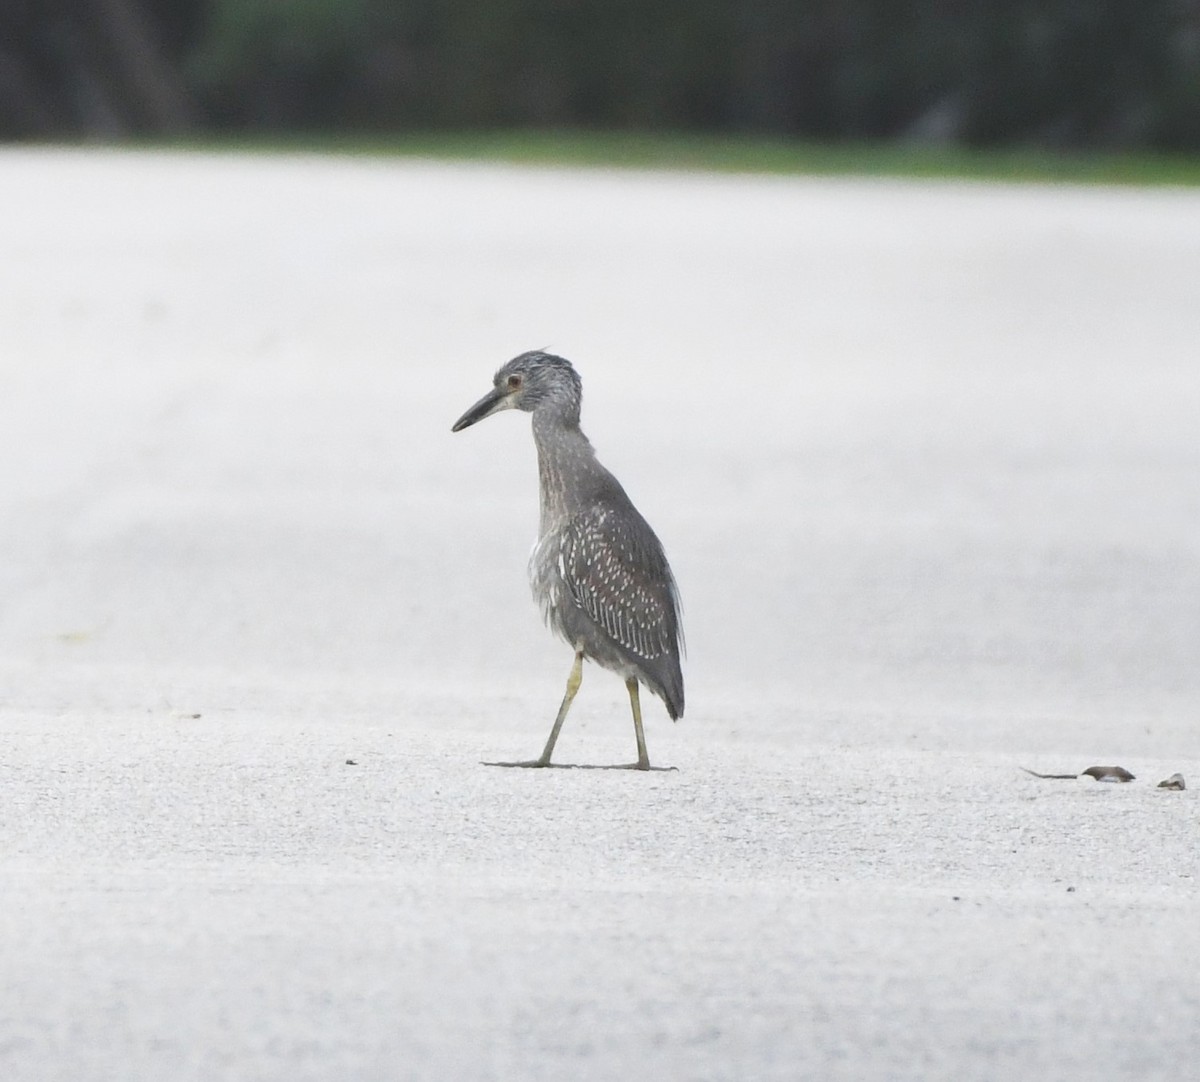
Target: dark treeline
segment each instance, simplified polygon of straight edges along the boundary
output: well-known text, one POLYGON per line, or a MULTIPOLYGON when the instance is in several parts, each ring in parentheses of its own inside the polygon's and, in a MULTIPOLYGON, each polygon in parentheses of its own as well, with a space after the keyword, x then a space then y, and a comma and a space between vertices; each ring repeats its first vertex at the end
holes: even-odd
POLYGON ((937 142, 1200 150, 1200 0, 591 0, 0 0, 0 138, 97 138, 223 132, 381 132, 418 129, 550 126, 766 133, 825 140, 901 138, 937 142))

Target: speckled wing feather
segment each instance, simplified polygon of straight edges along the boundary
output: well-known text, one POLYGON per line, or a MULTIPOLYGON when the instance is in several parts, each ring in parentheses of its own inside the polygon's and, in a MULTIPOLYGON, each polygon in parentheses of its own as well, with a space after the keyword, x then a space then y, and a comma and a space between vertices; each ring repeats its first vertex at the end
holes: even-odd
POLYGON ((681 644, 677 590, 660 542, 630 503, 624 514, 605 508, 592 508, 572 520, 561 536, 560 570, 572 600, 633 657, 652 662, 677 652, 681 644))

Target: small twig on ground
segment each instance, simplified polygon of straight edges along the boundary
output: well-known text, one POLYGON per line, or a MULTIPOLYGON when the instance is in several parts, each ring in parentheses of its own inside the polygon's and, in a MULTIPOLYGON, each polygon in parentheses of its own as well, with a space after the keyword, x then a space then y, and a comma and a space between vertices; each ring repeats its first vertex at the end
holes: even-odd
POLYGON ((1084 776, 1090 776, 1099 781, 1106 781, 1123 783, 1135 780, 1135 776, 1121 766, 1092 766, 1078 774, 1045 774, 1036 772, 1024 767, 1019 768, 1036 778, 1055 780, 1072 780, 1084 776))

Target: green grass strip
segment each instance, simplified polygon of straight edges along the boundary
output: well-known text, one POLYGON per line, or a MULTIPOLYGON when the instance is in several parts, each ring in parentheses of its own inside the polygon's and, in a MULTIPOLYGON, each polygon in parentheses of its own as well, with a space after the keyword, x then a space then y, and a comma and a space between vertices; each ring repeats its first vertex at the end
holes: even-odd
POLYGON ((1200 156, 1129 152, 1059 152, 1042 149, 996 149, 940 148, 898 143, 823 144, 759 137, 603 132, 506 131, 479 133, 407 133, 383 136, 336 135, 236 136, 170 143, 174 147, 213 151, 334 153, 348 155, 414 157, 461 161, 496 161, 552 167, 588 167, 696 171, 751 174, 969 179, 1041 183, 1200 186, 1200 156))

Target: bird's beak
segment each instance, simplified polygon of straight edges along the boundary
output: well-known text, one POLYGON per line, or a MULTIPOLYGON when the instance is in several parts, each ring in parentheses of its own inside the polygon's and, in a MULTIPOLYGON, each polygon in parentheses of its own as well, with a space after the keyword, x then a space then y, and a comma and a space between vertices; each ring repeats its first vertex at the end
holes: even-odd
POLYGON ((465 412, 452 426, 452 431, 457 432, 471 426, 494 413, 511 407, 511 402, 509 397, 498 389, 494 388, 465 412))

